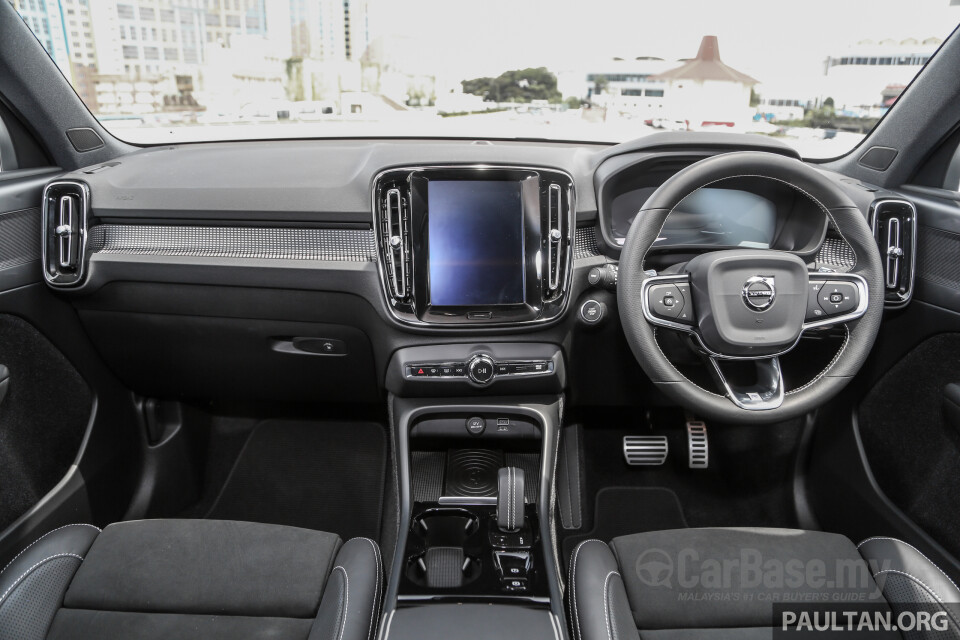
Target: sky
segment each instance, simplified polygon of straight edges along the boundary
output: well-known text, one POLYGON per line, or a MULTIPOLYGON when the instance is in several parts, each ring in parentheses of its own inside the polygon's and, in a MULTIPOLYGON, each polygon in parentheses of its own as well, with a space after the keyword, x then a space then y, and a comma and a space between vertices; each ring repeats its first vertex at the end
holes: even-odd
POLYGON ((554 70, 582 69, 613 57, 655 56, 670 59, 694 57, 703 35, 717 35, 724 62, 767 83, 788 76, 798 81, 822 73, 825 56, 841 54, 845 48, 863 39, 947 37, 960 21, 960 1, 952 0, 793 0, 789 2, 754 0, 474 0, 371 0, 370 37, 385 34, 401 34, 434 53, 438 71, 467 78, 528 66, 546 66, 554 70))

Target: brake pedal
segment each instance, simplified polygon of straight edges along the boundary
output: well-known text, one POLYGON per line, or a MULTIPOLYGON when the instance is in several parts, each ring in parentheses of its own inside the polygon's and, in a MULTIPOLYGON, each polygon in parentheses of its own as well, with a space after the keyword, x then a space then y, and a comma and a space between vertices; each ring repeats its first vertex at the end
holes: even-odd
POLYGON ((706 424, 701 421, 688 421, 686 424, 687 429, 688 449, 688 466, 692 469, 708 468, 709 456, 707 429, 706 424))
POLYGON ((666 436, 650 435, 652 436, 624 436, 623 441, 623 450, 625 459, 628 465, 635 466, 656 466, 665 464, 668 453, 668 441, 666 436))

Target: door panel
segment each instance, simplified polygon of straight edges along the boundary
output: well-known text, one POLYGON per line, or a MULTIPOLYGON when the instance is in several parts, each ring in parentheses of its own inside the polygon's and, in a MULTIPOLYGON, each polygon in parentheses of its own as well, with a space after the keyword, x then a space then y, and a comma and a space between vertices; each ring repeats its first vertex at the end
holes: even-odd
POLYGON ((915 290, 912 303, 904 310, 887 312, 866 377, 870 384, 859 406, 859 430, 864 453, 877 484, 895 505, 951 554, 960 557, 960 474, 960 433, 951 419, 950 386, 960 382, 960 203, 949 197, 939 198, 928 193, 918 194, 910 191, 910 198, 916 206, 918 223, 915 290))
POLYGON ((119 518, 129 503, 140 463, 142 440, 132 399, 108 371, 89 343, 73 307, 44 283, 42 271, 40 209, 43 187, 60 169, 51 168, 0 172, 0 388, 3 392, 0 401, 0 566, 31 540, 60 525, 76 522, 104 524, 119 518))

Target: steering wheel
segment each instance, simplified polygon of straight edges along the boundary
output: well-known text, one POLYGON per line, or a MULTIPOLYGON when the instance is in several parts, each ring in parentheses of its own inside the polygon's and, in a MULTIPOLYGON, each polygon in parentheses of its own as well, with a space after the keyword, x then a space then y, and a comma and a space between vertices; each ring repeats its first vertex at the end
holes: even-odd
POLYGON ((729 422, 768 423, 802 415, 825 403, 845 386, 862 366, 875 341, 883 310, 883 275, 879 251, 865 218, 850 198, 819 171, 797 160, 765 152, 735 152, 710 157, 685 168, 662 184, 642 207, 625 240, 620 259, 617 298, 622 325, 634 355, 655 385, 674 401, 704 417, 729 422), (773 179, 798 190, 815 202, 854 251, 856 264, 848 273, 810 273, 805 262, 794 254, 773 250, 733 249, 703 253, 664 276, 646 270, 645 259, 660 235, 668 215, 686 197, 698 189, 735 176, 773 179), (832 362, 809 382, 786 393, 778 358, 796 347, 804 331, 834 325, 844 325, 847 336, 832 362), (668 328, 689 334, 697 348, 709 359, 709 369, 725 395, 706 390, 683 375, 667 358, 657 341, 657 328, 668 328), (756 365, 756 381, 742 386, 727 379, 721 365, 726 360, 750 360, 756 365))

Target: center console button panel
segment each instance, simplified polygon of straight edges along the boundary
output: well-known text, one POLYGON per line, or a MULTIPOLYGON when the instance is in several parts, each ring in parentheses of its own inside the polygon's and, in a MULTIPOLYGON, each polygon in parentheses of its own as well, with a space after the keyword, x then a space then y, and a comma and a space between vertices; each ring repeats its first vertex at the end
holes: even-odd
POLYGON ((536 374, 548 374, 554 372, 553 362, 543 360, 512 362, 497 362, 486 356, 480 356, 471 360, 469 364, 461 363, 419 363, 409 364, 405 366, 407 378, 466 378, 478 384, 486 384, 490 382, 496 377, 536 374))
POLYGON ((471 437, 481 437, 485 439, 535 439, 541 437, 541 430, 535 422, 523 416, 498 414, 464 416, 452 414, 448 416, 431 415, 416 421, 411 428, 410 434, 411 438, 446 437, 454 438, 471 437))
POLYGON ((423 396, 464 395, 483 388, 494 388, 503 393, 552 393, 562 391, 565 384, 565 369, 560 346, 543 343, 498 343, 472 344, 468 343, 411 347, 398 350, 389 363, 386 380, 388 390, 402 396, 423 396))

